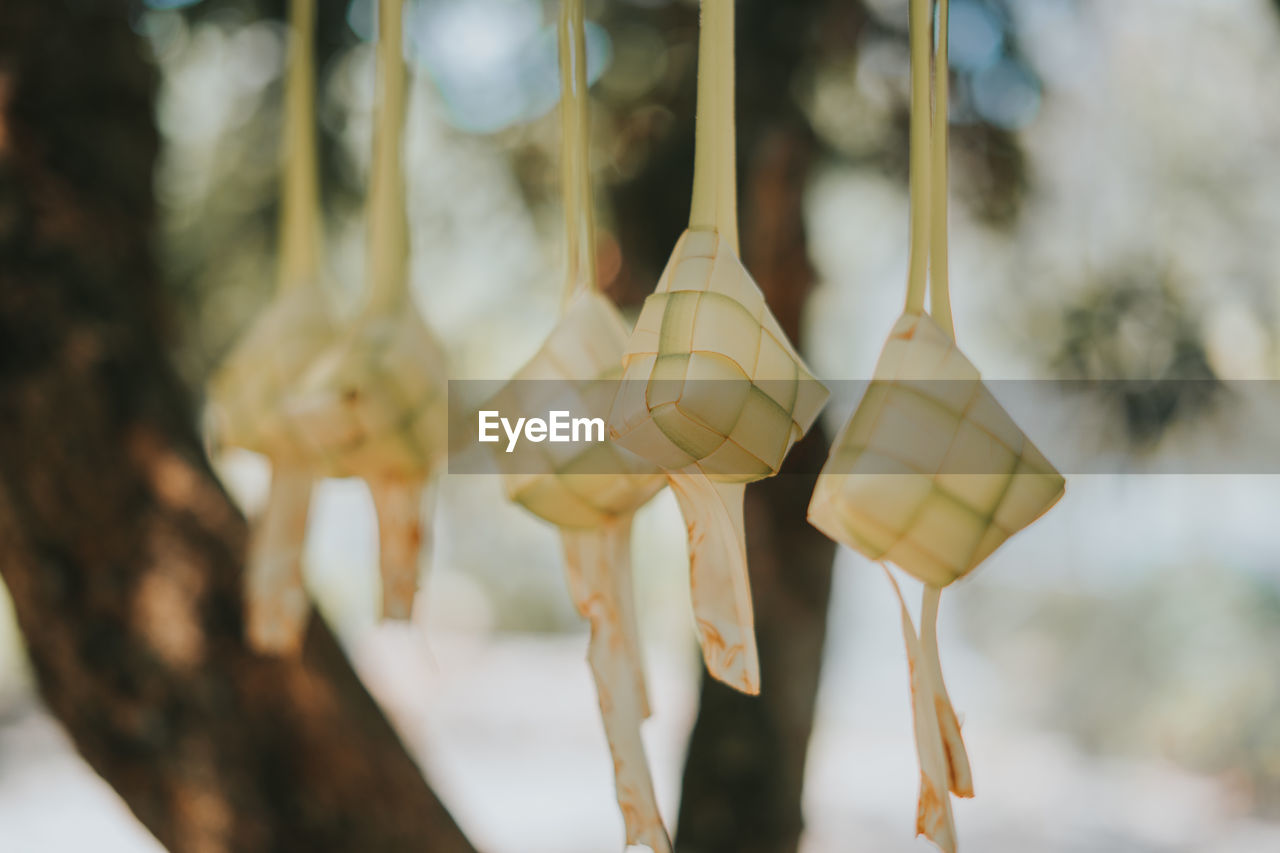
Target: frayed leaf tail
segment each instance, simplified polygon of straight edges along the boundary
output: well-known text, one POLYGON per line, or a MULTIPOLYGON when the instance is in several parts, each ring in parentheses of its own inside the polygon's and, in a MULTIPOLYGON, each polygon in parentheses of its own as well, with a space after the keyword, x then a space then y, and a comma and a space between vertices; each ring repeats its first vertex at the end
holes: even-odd
POLYGON ((657 853, 670 853, 671 845, 657 805, 640 730, 648 705, 632 600, 629 546, 631 522, 630 516, 600 528, 589 530, 562 530, 568 580, 575 605, 592 626, 587 656, 595 681, 606 735, 613 760, 618 804, 624 818, 627 844, 645 844, 657 853))
POLYGON ((611 620, 615 630, 602 635, 601 639, 616 637, 620 645, 609 650, 620 666, 630 672, 640 704, 640 716, 647 719, 650 715, 642 651, 637 622, 630 551, 633 516, 626 516, 604 526, 587 530, 561 528, 566 561, 566 572, 571 596, 580 614, 590 620, 593 607, 611 620))
POLYGON ((917 835, 924 835, 946 853, 956 853, 956 836, 949 794, 949 777, 945 753, 931 681, 924 663, 920 643, 897 582, 886 567, 886 573, 899 600, 904 639, 908 656, 915 734, 921 773, 921 782, 917 819, 917 835))
POLYGON ((669 472, 669 481, 687 525, 692 603, 700 642, 707 668, 712 676, 745 693, 752 695, 760 693, 760 678, 743 519, 745 484, 714 482, 694 468, 678 472, 669 472))
POLYGON ((957 716, 946 689, 941 669, 936 628, 941 589, 925 584, 921 614, 920 641, 923 665, 932 686, 948 772, 948 786, 952 794, 964 798, 972 798, 974 793, 970 764, 957 716))
POLYGON ((644 672, 644 660, 636 610, 631 555, 631 540, 632 518, 628 518, 610 525, 607 529, 610 560, 617 594, 620 628, 633 674, 639 699, 641 716, 646 719, 651 715, 651 711, 644 672))
POLYGON ((377 516, 380 550, 379 555, 383 594, 382 615, 384 619, 407 620, 411 618, 421 570, 420 555, 430 547, 423 548, 429 537, 422 521, 424 505, 431 496, 421 480, 394 479, 369 480, 369 486, 377 516))
POLYGON ((246 633, 249 644, 256 650, 265 654, 285 655, 297 653, 301 646, 310 609, 302 572, 302 559, 310 500, 314 481, 312 475, 299 468, 279 467, 274 471, 266 509, 253 529, 246 571, 246 633))

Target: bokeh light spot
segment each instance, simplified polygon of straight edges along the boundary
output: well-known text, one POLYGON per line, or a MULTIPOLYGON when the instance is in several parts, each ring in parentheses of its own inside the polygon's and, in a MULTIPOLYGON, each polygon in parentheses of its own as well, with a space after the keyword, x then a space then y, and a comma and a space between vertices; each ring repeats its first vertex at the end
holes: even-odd
MULTIPOLYGON (((539 116, 554 108, 559 96, 558 63, 555 28, 542 24, 542 10, 537 0, 446 0, 421 6, 411 25, 411 60, 426 70, 440 91, 450 125, 474 133, 490 133, 539 116)), ((609 36, 597 24, 586 23, 588 80, 597 80, 609 63, 611 51, 609 36)))
POLYGON ((973 106, 981 117, 992 124, 1008 130, 1016 130, 1027 126, 1039 112, 1042 96, 1040 83, 1023 64, 1013 59, 1006 58, 972 76, 973 106))
POLYGON ((950 8, 949 31, 949 60, 952 68, 962 71, 973 72, 987 68, 999 61, 1005 41, 1005 21, 999 13, 980 0, 954 0, 950 8))
POLYGON ((201 1, 199 0, 144 0, 144 4, 147 8, 157 10, 171 10, 178 9, 193 5, 201 1))

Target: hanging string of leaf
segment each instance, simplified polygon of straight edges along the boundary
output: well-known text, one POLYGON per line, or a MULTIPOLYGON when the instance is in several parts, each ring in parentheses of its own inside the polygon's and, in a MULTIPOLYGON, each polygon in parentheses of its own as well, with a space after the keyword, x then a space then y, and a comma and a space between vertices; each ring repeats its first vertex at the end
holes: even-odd
POLYGON ((678 242, 653 294, 647 298, 625 351, 623 380, 608 418, 612 437, 621 445, 665 469, 688 526, 692 601, 704 658, 710 674, 745 693, 758 693, 760 684, 742 515, 745 484, 775 474, 790 447, 812 424, 829 395, 791 345, 738 256, 734 114, 733 0, 702 0, 695 165, 690 224, 678 242))
POLYGON ((808 520, 829 536, 882 564, 899 600, 911 676, 912 707, 922 777, 916 829, 944 850, 953 853, 957 843, 949 795, 973 797, 972 777, 959 723, 943 681, 935 630, 942 588, 973 570, 1007 539, 1046 512, 1063 494, 1065 481, 1005 412, 955 343, 947 267, 948 1, 937 0, 938 34, 935 52, 932 0, 911 0, 910 250, 906 306, 880 356, 866 394, 837 439, 816 484, 808 520), (925 584, 918 634, 888 563, 893 563, 925 584), (923 311, 928 288, 930 312, 923 311))
POLYGON ((315 468, 282 401, 297 385, 304 370, 333 338, 334 329, 319 280, 322 253, 314 124, 313 65, 315 0, 292 0, 290 18, 290 56, 286 75, 281 188, 280 243, 277 294, 211 378, 210 399, 215 444, 251 449, 270 458, 274 469, 265 511, 254 527, 246 570, 246 626, 248 641, 261 652, 294 653, 300 644, 310 606, 304 587, 301 560, 315 468))
MULTIPOLYGON (((498 453, 508 497, 561 529, 569 589, 577 610, 591 625, 588 653, 613 762, 618 803, 624 819, 627 844, 645 844, 657 853, 670 853, 670 842, 657 805, 639 727, 649 711, 635 612, 630 546, 633 514, 666 484, 660 469, 609 442, 559 446, 539 443, 523 454, 498 453)), ((627 334, 621 314, 599 290, 595 261, 595 222, 589 166, 589 126, 583 0, 563 0, 559 25, 563 194, 567 256, 564 308, 559 322, 540 349, 488 406, 501 411, 547 411, 558 409, 581 413, 604 412, 619 376, 627 334)))
POLYGON ((420 559, 430 548, 429 528, 421 522, 433 512, 432 478, 447 448, 447 392, 444 354, 413 303, 409 289, 409 233, 401 150, 405 116, 407 75, 403 55, 403 0, 380 0, 378 9, 377 78, 372 167, 367 212, 366 299, 353 322, 332 345, 317 357, 288 401, 289 415, 298 423, 300 439, 326 476, 359 477, 368 482, 378 518, 384 617, 409 619, 418 583, 420 559))

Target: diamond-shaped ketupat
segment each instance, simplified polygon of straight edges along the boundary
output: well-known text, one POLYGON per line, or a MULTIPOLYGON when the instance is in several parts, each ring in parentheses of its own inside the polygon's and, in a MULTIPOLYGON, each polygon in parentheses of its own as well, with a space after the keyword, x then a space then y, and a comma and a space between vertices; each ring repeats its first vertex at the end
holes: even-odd
POLYGON ((647 298, 625 351, 623 380, 608 417, 610 433, 619 444, 664 469, 683 514, 688 534, 690 590, 696 626, 708 673, 726 684, 752 695, 761 689, 747 561, 743 507, 746 484, 778 473, 788 449, 812 424, 826 400, 828 391, 812 377, 765 303, 763 295, 738 258, 733 0, 702 0, 698 52, 697 126, 689 228, 681 236, 653 293, 647 298))
POLYGON ((429 545, 429 528, 421 522, 424 514, 429 518, 432 493, 427 484, 447 450, 447 396, 443 353, 415 309, 409 303, 390 315, 366 317, 316 360, 286 403, 287 413, 317 468, 327 477, 359 477, 368 483, 377 513, 383 586, 383 614, 392 618, 409 619, 420 572, 419 559, 429 545))
POLYGON ((640 727, 649 710, 635 607, 630 554, 633 513, 666 484, 664 472, 610 442, 603 435, 603 418, 615 394, 628 332, 615 306, 599 293, 594 216, 589 163, 589 115, 587 95, 585 18, 582 0, 562 0, 558 33, 561 83, 562 191, 566 239, 566 296, 561 319, 544 344, 486 408, 513 413, 561 413, 597 432, 589 436, 569 435, 570 441, 534 442, 496 454, 509 498, 561 529, 569 591, 579 613, 591 623, 588 656, 612 761, 617 800, 624 822, 626 844, 646 846, 655 853, 671 853, 671 844, 657 803, 640 727))
POLYGON ((623 356, 623 378, 608 417, 610 433, 618 444, 666 470, 688 528, 691 590, 695 619, 709 673, 747 694, 759 691, 759 672, 747 567, 742 506, 745 484, 776 474, 793 443, 811 426, 829 396, 826 388, 812 376, 765 304, 764 296, 743 266, 730 239, 715 228, 692 227, 682 235, 655 290, 646 301, 623 356))
POLYGON ((380 0, 376 52, 376 88, 372 166, 368 199, 364 304, 348 329, 310 365, 285 406, 318 469, 326 476, 356 476, 368 482, 378 520, 384 617, 409 619, 420 573, 419 556, 429 548, 429 527, 423 524, 424 500, 432 496, 427 482, 447 448, 447 398, 444 355, 410 298, 408 225, 401 157, 407 78, 402 51, 403 0, 380 0))
MULTIPOLYGON (((603 441, 525 443, 511 453, 495 452, 509 499, 561 528, 570 590, 579 612, 592 623, 588 657, 597 684, 606 731, 613 756, 619 804, 623 811, 629 843, 645 843, 658 852, 671 850, 652 791, 652 782, 640 735, 640 723, 649 713, 632 586, 630 540, 633 514, 667 484, 663 471, 607 440, 603 441)), ((619 372, 627 332, 616 307, 597 290, 580 289, 566 305, 560 321, 539 350, 486 407, 508 412, 568 412, 575 416, 598 417, 608 410, 619 372)))
POLYGON ((827 389, 811 375, 770 312, 759 289, 732 249, 714 229, 689 229, 682 235, 654 293, 647 299, 626 350, 622 385, 609 416, 610 430, 619 444, 670 470, 696 465, 708 476, 726 482, 750 482, 776 473, 792 444, 812 425, 828 396, 827 389))
POLYGON ((916 828, 946 853, 956 853, 958 841, 950 797, 974 797, 973 776, 959 721, 944 684, 936 627, 943 587, 970 571, 1011 536, 1051 507, 1062 495, 1065 483, 992 396, 977 371, 955 346, 948 273, 948 0, 911 0, 909 5, 910 83, 910 240, 905 308, 883 351, 867 393, 838 438, 818 481, 809 509, 809 520, 831 537, 880 562, 897 595, 911 677, 912 710, 920 775, 916 828), (923 582, 918 630, 888 563, 893 562, 923 582), (926 289, 930 313, 924 314, 926 289))
MULTIPOLYGON (((508 497, 551 523, 568 528, 594 528, 635 512, 666 484, 663 471, 607 439, 604 443, 526 443, 511 454, 497 453, 508 497)), ((616 383, 605 381, 618 377, 627 332, 616 308, 606 297, 593 290, 582 290, 571 301, 544 345, 499 394, 494 405, 500 411, 525 412, 569 411, 575 415, 604 416, 616 383)))
POLYGON ((1063 496, 1065 481, 993 397, 978 372, 929 316, 906 313, 898 320, 883 351, 866 394, 835 444, 818 480, 809 511, 809 520, 823 532, 874 560, 892 562, 925 583, 941 588, 971 571, 1016 532, 1032 523, 1063 496))
POLYGON ((321 467, 327 476, 409 480, 426 478, 444 455, 447 445, 447 391, 443 353, 415 309, 409 306, 394 315, 369 319, 356 328, 318 358, 288 402, 288 411, 311 456, 321 461, 321 467))
MULTIPOLYGON (((630 542, 633 514, 667 484, 664 472, 606 439, 602 442, 525 443, 510 453, 496 452, 508 498, 561 529, 570 591, 578 611, 592 624, 587 656, 596 682, 605 729, 613 759, 616 790, 629 844, 645 844, 658 853, 670 853, 670 843, 657 806, 639 727, 649 712, 633 593, 630 542)), ((602 417, 613 399, 627 333, 618 309, 596 289, 579 288, 565 306, 560 321, 536 354, 485 407, 507 412, 567 412, 576 417, 602 417)), ((582 28, 581 1, 565 5, 561 15, 571 15, 582 28)))

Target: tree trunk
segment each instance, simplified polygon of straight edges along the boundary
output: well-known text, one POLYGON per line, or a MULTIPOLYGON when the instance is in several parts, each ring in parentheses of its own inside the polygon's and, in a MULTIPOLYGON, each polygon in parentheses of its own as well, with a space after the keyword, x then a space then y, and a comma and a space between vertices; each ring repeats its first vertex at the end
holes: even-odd
POLYGON ((205 461, 188 402, 164 354, 153 237, 152 170, 158 142, 152 121, 153 72, 126 21, 126 2, 82 0, 74 3, 14 2, 0 11, 0 571, 9 588, 43 697, 82 753, 164 845, 173 851, 473 851, 354 674, 329 630, 315 618, 301 659, 283 662, 254 655, 242 640, 241 582, 247 528, 205 461))

